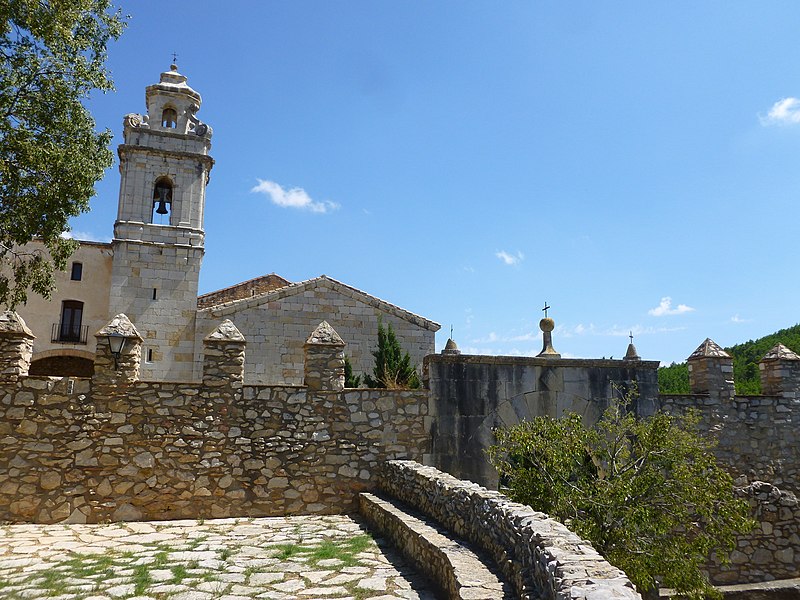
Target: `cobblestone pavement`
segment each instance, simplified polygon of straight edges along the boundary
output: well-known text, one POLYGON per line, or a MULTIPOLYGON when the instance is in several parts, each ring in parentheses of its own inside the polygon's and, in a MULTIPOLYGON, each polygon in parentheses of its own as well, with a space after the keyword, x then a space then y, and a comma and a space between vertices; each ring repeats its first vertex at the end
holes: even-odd
POLYGON ((425 581, 388 548, 365 532, 360 523, 347 516, 307 516, 299 517, 115 523, 104 525, 0 525, 0 599, 56 598, 63 600, 163 600, 241 600, 253 598, 275 599, 432 600, 436 598, 425 581))

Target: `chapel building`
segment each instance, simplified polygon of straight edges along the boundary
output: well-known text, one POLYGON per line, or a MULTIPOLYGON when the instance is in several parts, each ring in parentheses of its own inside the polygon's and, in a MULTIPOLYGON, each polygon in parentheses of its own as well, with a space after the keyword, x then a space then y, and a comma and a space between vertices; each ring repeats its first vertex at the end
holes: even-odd
POLYGON ((273 273, 198 296, 198 282, 204 251, 204 212, 207 185, 214 160, 210 155, 212 128, 197 118, 202 99, 173 64, 157 83, 146 87, 146 114, 129 114, 124 117, 123 142, 118 148, 121 181, 113 241, 109 243, 81 242, 66 272, 56 274, 57 290, 50 301, 33 296, 19 312, 36 336, 30 373, 35 375, 92 376, 96 332, 118 313, 126 314, 144 339, 141 372, 142 380, 195 381, 201 377, 203 339, 225 318, 231 319, 247 340, 245 375, 247 383, 303 385, 303 343, 322 320, 328 321, 347 344, 345 350, 356 373, 371 372, 379 322, 392 325, 403 348, 421 368, 423 357, 434 352, 434 336, 440 325, 324 275, 294 284, 273 273))

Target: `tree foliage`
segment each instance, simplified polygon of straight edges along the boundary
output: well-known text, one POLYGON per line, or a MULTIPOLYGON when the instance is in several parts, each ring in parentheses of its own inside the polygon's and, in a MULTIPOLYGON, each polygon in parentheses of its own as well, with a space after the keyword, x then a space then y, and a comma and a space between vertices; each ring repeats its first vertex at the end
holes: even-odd
POLYGON ((113 160, 108 148, 111 132, 96 133, 94 121, 83 103, 93 90, 110 91, 112 83, 104 66, 107 43, 121 34, 124 23, 119 13, 112 12, 110 0, 0 0, 0 181, 0 302, 11 308, 26 301, 28 289, 47 297, 53 287, 53 268, 63 269, 76 244, 61 237, 69 228, 67 219, 86 211, 96 183, 113 160), (19 248, 34 238, 40 238, 48 252, 19 248))
POLYGON ((567 524, 574 531, 590 541, 608 561, 624 570, 641 591, 653 590, 657 582, 695 599, 714 592, 700 568, 712 551, 724 558, 734 547, 736 532, 751 529, 747 504, 735 497, 732 477, 718 466, 712 452, 713 444, 698 432, 698 417, 691 413, 679 418, 662 413, 641 420, 627 410, 627 401, 613 401, 594 428, 585 427, 579 415, 571 414, 559 419, 540 417, 497 432, 497 444, 489 448, 489 458, 498 471, 510 496, 567 524))
POLYGON ((378 347, 373 353, 375 363, 372 375, 365 373, 365 382, 368 387, 375 388, 388 388, 392 389, 403 388, 420 388, 420 380, 415 367, 411 365, 410 353, 403 351, 391 324, 386 327, 379 321, 378 332, 378 347))
POLYGON ((689 378, 688 366, 685 362, 677 364, 673 363, 666 367, 660 367, 657 371, 659 392, 663 394, 687 394, 691 393, 689 378))
POLYGON ((344 362, 345 388, 356 388, 360 386, 361 380, 361 375, 354 375, 352 364, 348 356, 345 355, 344 362))

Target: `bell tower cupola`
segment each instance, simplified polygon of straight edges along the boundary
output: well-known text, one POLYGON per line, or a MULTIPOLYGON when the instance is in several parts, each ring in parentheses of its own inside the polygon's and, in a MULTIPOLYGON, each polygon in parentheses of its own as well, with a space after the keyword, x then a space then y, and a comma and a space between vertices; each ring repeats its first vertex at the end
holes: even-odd
POLYGON ((159 82, 145 87, 146 114, 131 113, 125 116, 123 124, 123 142, 118 149, 121 178, 117 218, 114 227, 112 281, 110 296, 110 314, 126 314, 145 338, 142 368, 142 378, 193 378, 194 346, 194 329, 199 273, 204 251, 204 212, 206 188, 214 161, 210 155, 212 129, 196 117, 202 102, 200 94, 189 86, 186 78, 173 63, 168 71, 161 73, 159 82))

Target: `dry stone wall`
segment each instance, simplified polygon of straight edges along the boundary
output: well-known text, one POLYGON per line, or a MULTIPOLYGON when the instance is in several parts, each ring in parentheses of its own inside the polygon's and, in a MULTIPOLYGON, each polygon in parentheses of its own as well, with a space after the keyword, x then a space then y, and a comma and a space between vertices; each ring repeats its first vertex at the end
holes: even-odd
POLYGON ((135 383, 119 385, 116 395, 94 394, 90 380, 29 377, 4 385, 0 399, 0 520, 19 522, 96 522, 108 520, 162 519, 354 512, 357 493, 374 487, 377 467, 384 460, 394 458, 421 458, 427 444, 425 395, 417 391, 358 391, 308 393, 305 388, 288 386, 244 386, 238 389, 175 383, 135 383))
POLYGON ((757 526, 750 534, 737 537, 737 547, 731 555, 729 565, 723 565, 715 558, 708 567, 710 578, 714 584, 721 584, 770 581, 778 579, 787 579, 800 577, 800 506, 795 495, 790 492, 782 491, 769 483, 755 482, 738 490, 739 495, 749 502, 757 526))
POLYGON ((532 599, 593 599, 600 598, 635 599, 640 597, 624 573, 604 560, 590 545, 560 523, 524 505, 514 503, 498 492, 488 490, 474 483, 459 480, 432 467, 426 467, 411 461, 391 461, 382 469, 379 481, 380 489, 436 521, 450 531, 487 552, 498 566, 505 580, 512 583, 519 598, 532 599))
POLYGON ((701 428, 709 432, 718 442, 715 453, 720 462, 744 484, 754 481, 767 481, 783 489, 797 493, 800 480, 800 399, 777 396, 737 396, 730 398, 714 395, 694 394, 690 395, 661 395, 659 399, 662 409, 673 414, 678 414, 690 409, 697 411, 701 418, 701 428))

